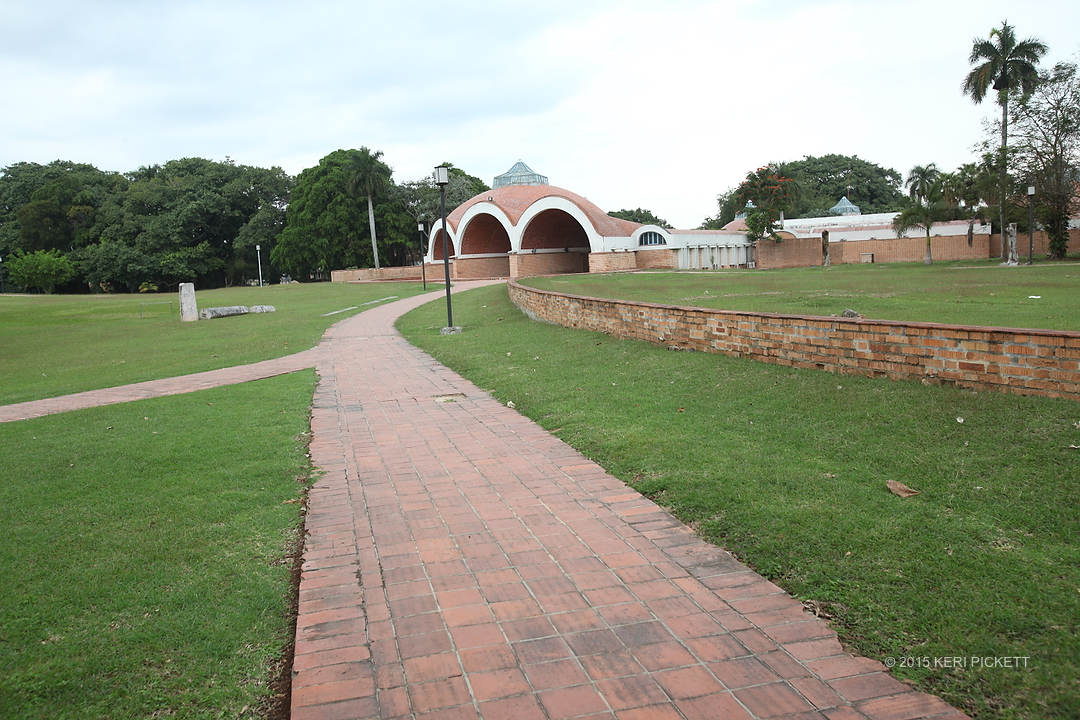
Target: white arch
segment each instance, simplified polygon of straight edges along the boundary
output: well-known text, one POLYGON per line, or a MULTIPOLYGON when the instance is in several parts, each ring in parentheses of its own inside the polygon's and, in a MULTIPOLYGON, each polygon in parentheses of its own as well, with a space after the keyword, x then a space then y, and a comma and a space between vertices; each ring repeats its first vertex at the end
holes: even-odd
MULTIPOLYGON (((503 227, 510 239, 511 249, 513 251, 515 229, 508 216, 496 204, 484 201, 471 206, 464 213, 458 224, 458 233, 462 239, 466 236, 468 224, 478 216, 484 214, 493 216, 503 227)), ((461 248, 454 238, 454 246, 457 253, 461 253, 461 248)))
MULTIPOLYGON (((433 245, 432 240, 438 230, 443 228, 442 218, 436 219, 427 235, 427 250, 424 256, 424 261, 430 263, 435 262, 433 254, 433 245)), ((455 258, 459 249, 459 245, 456 234, 448 222, 447 227, 447 232, 454 249, 454 253, 449 255, 450 258, 455 258)))
POLYGON ((656 225, 650 224, 644 225, 635 230, 631 235, 631 242, 634 247, 640 246, 640 239, 641 235, 647 232, 653 232, 660 235, 664 238, 666 245, 671 245, 671 233, 666 229, 656 225))
POLYGON ((579 223, 586 233, 591 252, 601 246, 601 237, 584 211, 574 203, 562 197, 546 196, 531 204, 520 217, 515 229, 516 233, 510 233, 512 252, 520 252, 522 239, 530 223, 541 213, 547 210, 561 210, 570 215, 579 223))

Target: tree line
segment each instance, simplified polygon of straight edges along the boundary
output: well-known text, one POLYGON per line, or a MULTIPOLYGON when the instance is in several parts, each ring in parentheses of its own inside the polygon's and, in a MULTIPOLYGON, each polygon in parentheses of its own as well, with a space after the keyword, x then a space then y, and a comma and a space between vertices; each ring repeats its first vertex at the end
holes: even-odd
MULTIPOLYGON (((419 221, 429 226, 437 214, 439 190, 429 178, 396 183, 380 152, 364 148, 334 151, 295 178, 278 167, 264 168, 198 158, 184 158, 124 173, 100 170, 92 165, 59 160, 46 164, 22 162, 5 167, 0 175, 0 289, 81 292, 132 292, 174 289, 180 282, 194 281, 199 287, 222 287, 247 282, 259 276, 257 245, 266 278, 287 274, 299 279, 320 278, 337 268, 381 264, 397 265, 417 261, 422 254, 419 221)), ((489 188, 479 179, 452 166, 446 199, 449 208, 489 188)))
MULTIPOLYGON (((899 235, 919 229, 926 233, 926 263, 931 263, 930 228, 935 221, 966 219, 970 228, 977 219, 990 222, 995 233, 1013 223, 1026 232, 1030 203, 1037 227, 1048 232, 1050 258, 1062 258, 1067 251, 1069 219, 1080 211, 1080 75, 1074 63, 1058 63, 1048 70, 1037 67, 1048 49, 1036 38, 1018 40, 1014 28, 1005 21, 985 38, 974 38, 969 57, 970 68, 961 85, 961 92, 978 104, 992 95, 1001 108, 1001 120, 986 124, 986 138, 976 144, 977 159, 945 173, 934 163, 913 166, 905 179, 894 169, 881 167, 854 156, 830 155, 787 162, 772 162, 748 173, 742 184, 718 196, 718 214, 703 221, 701 228, 721 228, 744 209, 751 240, 779 239, 775 232, 782 213, 789 217, 827 216, 833 203, 845 196, 865 213, 897 212, 894 228, 899 235)), ((1007 251, 1002 241, 1002 259, 1007 251)))

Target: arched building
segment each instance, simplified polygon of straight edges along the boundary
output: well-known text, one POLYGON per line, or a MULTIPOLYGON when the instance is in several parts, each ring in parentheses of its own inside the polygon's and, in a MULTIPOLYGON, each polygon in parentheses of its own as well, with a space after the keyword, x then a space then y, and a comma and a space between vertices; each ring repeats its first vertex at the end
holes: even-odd
POLYGON ((624 220, 607 215, 591 201, 571 191, 545 183, 547 179, 519 161, 509 172, 496 178, 493 189, 477 195, 454 209, 448 216, 445 229, 440 218, 432 228, 426 261, 441 261, 448 245, 455 279, 592 272, 646 268, 710 268, 747 265, 749 254, 745 235, 739 232, 674 230, 624 220))

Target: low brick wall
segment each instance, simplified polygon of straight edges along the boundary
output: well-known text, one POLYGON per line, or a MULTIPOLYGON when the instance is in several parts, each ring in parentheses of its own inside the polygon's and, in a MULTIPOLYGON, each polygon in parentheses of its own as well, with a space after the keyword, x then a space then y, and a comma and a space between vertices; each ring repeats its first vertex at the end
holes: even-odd
MULTIPOLYGON (((873 253, 875 263, 910 262, 922 262, 925 255, 926 237, 924 235, 884 240, 865 240, 833 242, 829 245, 832 264, 861 263, 861 253, 873 253)), ((967 235, 931 236, 932 259, 936 261, 965 260, 985 260, 989 255, 989 236, 985 234, 974 234, 971 246, 967 242, 967 235)))
MULTIPOLYGON (((1034 250, 1034 256, 1038 258, 1047 256, 1049 248, 1049 235, 1044 231, 1038 231, 1033 234, 1034 250)), ((1067 253, 1075 253, 1080 252, 1080 229, 1070 229, 1067 247, 1067 253)), ((1018 253, 1022 261, 1028 256, 1029 246, 1029 235, 1025 232, 1018 232, 1017 239, 1018 253)), ((989 240, 989 258, 999 258, 1001 251, 1001 234, 992 234, 989 240)))
POLYGON ((639 269, 676 269, 679 267, 678 260, 678 248, 657 248, 655 249, 641 249, 636 252, 636 267, 639 269))
MULTIPOLYGON (((335 270, 331 272, 331 282, 360 282, 416 280, 421 280, 421 266, 384 267, 377 270, 373 268, 367 268, 344 270, 335 270)), ((433 272, 437 272, 441 278, 444 272, 442 262, 432 264, 428 263, 426 267, 427 277, 431 278, 433 272)), ((452 259, 450 263, 452 270, 454 263, 452 259)))
POLYGON ((772 269, 821 266, 823 260, 822 249, 822 242, 820 238, 800 238, 788 237, 778 241, 765 239, 758 242, 754 252, 756 268, 761 269, 772 269))
POLYGON ((588 272, 588 255, 581 252, 557 252, 555 253, 519 253, 510 255, 510 277, 588 272))
POLYGON ((603 273, 619 271, 635 270, 638 266, 635 252, 591 252, 589 256, 589 273, 603 273))
POLYGON ((1080 332, 1032 330, 728 311, 575 296, 528 288, 510 280, 508 290, 511 301, 532 318, 568 327, 604 332, 617 337, 647 341, 666 346, 727 354, 795 367, 825 369, 836 373, 953 383, 969 388, 1080 399, 1080 332))
POLYGON ((496 257, 474 258, 462 257, 456 258, 453 264, 452 275, 453 279, 481 279, 505 277, 509 277, 510 271, 510 262, 508 256, 496 257))

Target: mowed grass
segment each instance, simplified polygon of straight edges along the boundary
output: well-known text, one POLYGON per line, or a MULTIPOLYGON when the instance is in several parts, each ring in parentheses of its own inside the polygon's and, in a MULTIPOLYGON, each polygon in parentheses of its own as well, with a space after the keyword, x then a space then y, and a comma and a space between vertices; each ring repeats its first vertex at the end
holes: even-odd
MULTIPOLYGON (((981 718, 1076 718, 1080 713, 1080 452, 1080 408, 1071 401, 1014 396, 786 368, 713 354, 674 352, 649 344, 531 322, 508 302, 505 289, 498 285, 455 296, 455 319, 466 328, 460 336, 440 336, 443 306, 431 303, 401 318, 399 327, 411 341, 529 416, 633 486, 669 508, 707 539, 724 547, 799 598, 817 603, 852 651, 874 658, 1027 656, 1026 669, 896 668, 895 674, 981 718), (887 480, 899 480, 922 493, 906 500, 886 490, 887 480)), ((727 283, 728 277, 689 278, 698 282, 727 283)))
POLYGON ((0 296, 0 405, 214 369, 279 357, 314 347, 328 326, 373 306, 369 303, 391 296, 406 297, 422 292, 421 283, 383 283, 361 284, 313 283, 196 291, 198 307, 265 304, 274 305, 277 311, 182 324, 179 319, 178 294, 45 296, 0 296), (358 308, 327 317, 322 314, 352 306, 358 308))
POLYGON ((702 272, 658 272, 528 278, 526 285, 573 294, 735 310, 817 315, 839 315, 849 308, 869 318, 988 326, 1080 330, 1080 262, 1046 263, 1009 268, 991 262, 975 266, 969 263, 839 265, 828 268, 702 272))
POLYGON ((0 718, 232 718, 264 716, 272 704, 270 684, 281 667, 282 650, 290 643, 290 552, 298 541, 299 502, 309 471, 305 450, 314 373, 306 372, 179 396, 122 404, 0 425, 0 460, 5 480, 0 486, 0 575, 3 587, 0 604, 0 718))

